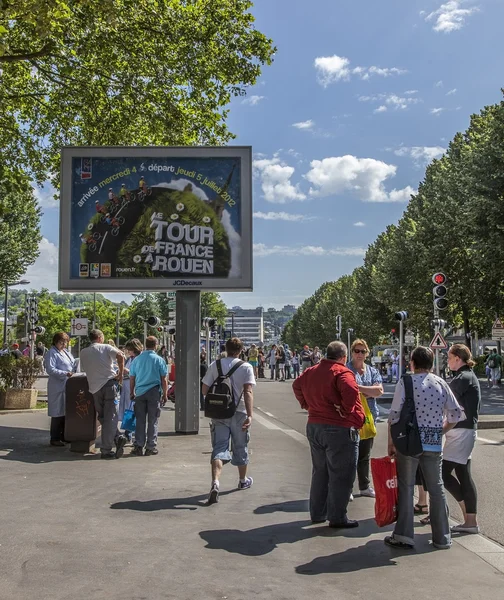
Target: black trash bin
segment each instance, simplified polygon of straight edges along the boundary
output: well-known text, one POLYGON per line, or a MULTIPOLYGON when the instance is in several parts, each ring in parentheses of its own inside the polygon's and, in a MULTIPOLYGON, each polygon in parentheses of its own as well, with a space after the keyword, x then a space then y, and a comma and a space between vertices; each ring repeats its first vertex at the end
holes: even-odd
POLYGON ((67 380, 65 391, 66 396, 65 407, 65 439, 70 442, 70 451, 86 453, 94 452, 96 439, 100 434, 101 426, 97 420, 93 397, 89 390, 87 378, 84 374, 76 374, 67 380))

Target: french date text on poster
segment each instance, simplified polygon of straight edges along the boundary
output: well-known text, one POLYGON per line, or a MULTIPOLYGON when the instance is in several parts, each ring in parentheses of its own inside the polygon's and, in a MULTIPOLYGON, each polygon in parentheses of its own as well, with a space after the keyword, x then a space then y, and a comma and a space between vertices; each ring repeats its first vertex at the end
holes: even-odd
POLYGON ((251 151, 250 147, 125 148, 95 147, 63 148, 62 163, 60 265, 60 289, 64 291, 144 291, 170 288, 220 290, 252 290, 251 151))

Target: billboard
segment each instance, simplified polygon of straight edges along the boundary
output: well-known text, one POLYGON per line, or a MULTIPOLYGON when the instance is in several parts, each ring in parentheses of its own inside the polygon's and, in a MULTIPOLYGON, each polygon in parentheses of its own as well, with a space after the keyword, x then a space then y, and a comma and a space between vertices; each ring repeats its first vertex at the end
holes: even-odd
POLYGON ((60 232, 59 288, 63 291, 152 291, 169 289, 202 290, 252 290, 252 218, 251 147, 65 147, 62 152, 60 232))

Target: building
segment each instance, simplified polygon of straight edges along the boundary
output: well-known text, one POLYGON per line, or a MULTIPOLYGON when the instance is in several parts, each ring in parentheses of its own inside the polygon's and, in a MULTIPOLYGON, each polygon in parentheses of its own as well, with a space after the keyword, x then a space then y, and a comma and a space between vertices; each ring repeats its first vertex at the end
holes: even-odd
POLYGON ((225 328, 227 332, 232 332, 234 336, 240 338, 247 347, 254 343, 257 345, 262 345, 264 341, 264 324, 263 309, 260 307, 256 309, 242 309, 239 307, 234 307, 228 313, 225 323, 225 328))

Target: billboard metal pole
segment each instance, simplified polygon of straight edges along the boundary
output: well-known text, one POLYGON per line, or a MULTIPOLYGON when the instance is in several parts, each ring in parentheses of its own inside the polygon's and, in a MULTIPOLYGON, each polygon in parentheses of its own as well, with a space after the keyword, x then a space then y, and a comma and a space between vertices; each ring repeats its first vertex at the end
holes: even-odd
POLYGON ((120 306, 117 306, 116 309, 116 346, 119 347, 120 343, 120 306))
POLYGON ((201 325, 200 312, 200 291, 179 291, 176 297, 176 321, 177 341, 175 351, 177 401, 175 405, 175 432, 182 434, 197 434, 199 430, 199 413, 200 391, 199 364, 200 329, 201 325))

